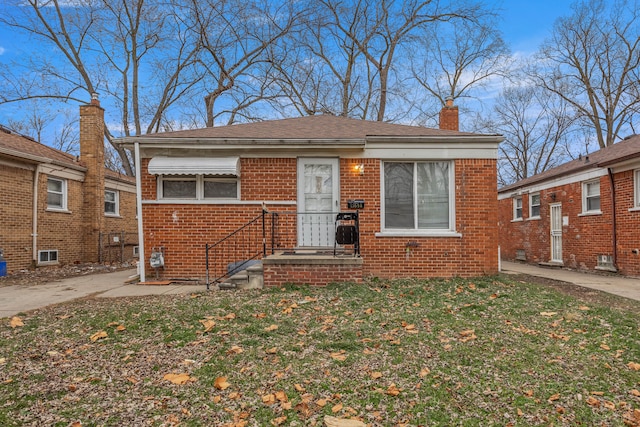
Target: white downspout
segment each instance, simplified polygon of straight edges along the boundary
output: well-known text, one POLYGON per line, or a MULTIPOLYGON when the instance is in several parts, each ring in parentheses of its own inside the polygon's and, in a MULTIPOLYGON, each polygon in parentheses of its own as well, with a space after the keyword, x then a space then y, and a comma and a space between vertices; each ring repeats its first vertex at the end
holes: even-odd
POLYGON ((146 281, 145 268, 145 261, 144 240, 143 217, 142 205, 141 182, 142 169, 141 167, 139 143, 137 141, 134 145, 134 161, 136 173, 136 202, 138 218, 139 264, 138 262, 139 270, 139 274, 140 282, 144 283, 146 281))
POLYGON ((33 193, 32 229, 32 261, 34 262, 34 266, 37 266, 38 262, 37 250, 38 250, 37 244, 38 240, 38 210, 39 176, 41 172, 41 164, 37 164, 34 172, 33 193))

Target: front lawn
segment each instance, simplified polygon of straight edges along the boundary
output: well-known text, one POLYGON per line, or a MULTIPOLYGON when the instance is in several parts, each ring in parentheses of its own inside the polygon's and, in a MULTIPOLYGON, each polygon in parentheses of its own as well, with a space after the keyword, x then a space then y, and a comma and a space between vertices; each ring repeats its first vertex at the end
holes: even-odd
POLYGON ((592 299, 588 301, 569 296, 550 288, 501 276, 471 280, 433 280, 371 281, 364 285, 338 284, 321 289, 302 287, 240 292, 213 292, 182 296, 82 300, 3 320, 0 326, 0 425, 261 426, 322 426, 325 415, 358 419, 371 426, 429 426, 640 425, 640 303, 625 301, 622 308, 592 299))

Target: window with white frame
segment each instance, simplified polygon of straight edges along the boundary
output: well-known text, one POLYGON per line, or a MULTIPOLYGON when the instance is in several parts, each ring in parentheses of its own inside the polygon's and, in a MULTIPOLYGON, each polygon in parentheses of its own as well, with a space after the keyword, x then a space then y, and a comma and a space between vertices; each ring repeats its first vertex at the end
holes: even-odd
POLYGON ((105 203, 104 207, 106 215, 115 216, 119 216, 119 192, 114 190, 105 190, 105 203))
POLYGON ((67 210, 67 185, 66 180, 62 179, 55 178, 49 177, 47 180, 47 208, 50 209, 67 210))
POLYGON ((529 218, 539 218, 540 216, 540 193, 534 193, 529 195, 529 218))
POLYGON ((600 202, 600 181, 598 180, 583 182, 582 192, 583 212, 600 212, 601 207, 600 202))
POLYGON ((521 220, 523 217, 522 206, 523 208, 523 201, 521 196, 513 198, 513 219, 516 220, 521 220))
POLYGON ((384 184, 383 188, 384 196, 384 219, 383 228, 393 230, 453 230, 453 207, 450 182, 453 168, 450 162, 436 161, 428 162, 384 162, 384 184))
POLYGON ((160 176, 158 179, 158 195, 159 199, 203 200, 217 199, 238 199, 238 181, 237 177, 228 177, 196 175, 190 175, 188 176, 160 176))
POLYGON ((50 264, 57 264, 58 262, 58 250, 42 250, 38 251, 38 261, 39 265, 50 264))

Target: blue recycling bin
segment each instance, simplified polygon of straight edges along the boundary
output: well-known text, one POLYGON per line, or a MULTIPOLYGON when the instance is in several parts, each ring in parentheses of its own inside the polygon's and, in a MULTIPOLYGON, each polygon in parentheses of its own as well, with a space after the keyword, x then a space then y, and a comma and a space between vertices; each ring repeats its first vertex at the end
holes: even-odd
POLYGON ((7 274, 7 270, 6 261, 3 257, 3 251, 4 250, 0 249, 0 277, 5 277, 7 274))

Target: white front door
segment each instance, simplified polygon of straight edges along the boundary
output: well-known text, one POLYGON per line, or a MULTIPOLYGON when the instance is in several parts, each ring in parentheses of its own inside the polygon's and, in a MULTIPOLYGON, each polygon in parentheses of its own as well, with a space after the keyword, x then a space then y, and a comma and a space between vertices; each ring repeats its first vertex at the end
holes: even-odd
POLYGON ((562 211, 561 204, 552 204, 550 207, 550 224, 551 246, 551 262, 556 262, 563 263, 562 250, 562 211))
POLYGON ((325 158, 299 158, 298 164, 298 247, 333 247, 335 236, 335 215, 338 210, 339 204, 339 159, 325 158))

